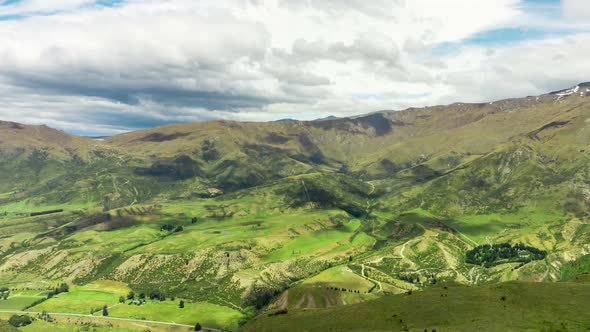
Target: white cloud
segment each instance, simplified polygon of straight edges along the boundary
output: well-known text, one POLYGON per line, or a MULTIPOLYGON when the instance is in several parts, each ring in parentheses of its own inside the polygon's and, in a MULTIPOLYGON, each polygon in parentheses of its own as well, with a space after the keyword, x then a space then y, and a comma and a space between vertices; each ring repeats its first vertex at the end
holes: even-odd
MULTIPOLYGON (((94 4, 95 0, 61 0, 57 1, 37 0, 21 0, 9 5, 0 6, 0 16, 17 15, 25 15, 35 13, 45 13, 75 9, 85 5, 94 4)), ((2 5, 1 1, 0 5, 2 5)))
POLYGON ((579 20, 590 20, 590 2, 583 0, 561 0, 563 13, 566 19, 579 20))
MULTIPOLYGON (((329 115, 350 115, 385 109, 394 109, 462 100, 478 101, 540 92, 577 79, 588 69, 581 59, 590 53, 585 46, 590 38, 583 34, 566 38, 500 46, 461 46, 462 40, 491 29, 518 27, 528 24, 539 26, 538 18, 530 15, 520 0, 380 0, 372 1, 350 0, 201 0, 131 0, 114 7, 102 7, 83 0, 46 1, 24 0, 11 5, 0 6, 0 15, 23 15, 29 13, 60 12, 54 15, 32 16, 24 20, 0 21, 0 118, 35 123, 44 122, 64 129, 112 132, 133 128, 177 121, 193 121, 213 119, 268 120, 289 117, 311 119, 329 115), (441 45, 454 45, 451 52, 440 52, 441 45), (556 66, 556 59, 565 59, 569 65, 556 66)), ((546 24, 553 26, 571 26, 566 21, 554 20, 546 24)), ((576 23, 576 32, 584 24, 576 23)))

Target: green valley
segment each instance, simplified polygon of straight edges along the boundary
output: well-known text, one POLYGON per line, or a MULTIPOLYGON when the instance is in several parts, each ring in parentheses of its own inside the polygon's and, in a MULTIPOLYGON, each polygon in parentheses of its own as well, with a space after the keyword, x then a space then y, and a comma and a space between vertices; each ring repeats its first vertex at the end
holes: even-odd
POLYGON ((23 331, 192 331, 196 324, 215 331, 400 331, 586 331, 590 325, 584 310, 589 303, 590 196, 590 92, 560 96, 552 94, 478 104, 457 104, 318 121, 267 122, 263 123, 220 121, 172 125, 126 133, 99 140, 75 136, 47 127, 0 122, 0 314, 1 320, 28 313, 33 323, 17 327, 23 331))

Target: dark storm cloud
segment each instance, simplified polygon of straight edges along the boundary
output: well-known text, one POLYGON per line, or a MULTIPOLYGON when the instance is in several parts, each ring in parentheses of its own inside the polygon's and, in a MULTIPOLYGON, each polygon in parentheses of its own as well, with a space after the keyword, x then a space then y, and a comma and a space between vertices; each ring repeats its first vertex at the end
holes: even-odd
MULTIPOLYGON (((241 94, 237 92, 208 91, 183 87, 156 80, 152 81, 144 81, 140 78, 129 77, 125 79, 106 77, 94 72, 85 72, 81 71, 58 74, 38 75, 20 72, 8 72, 0 70, 0 75, 2 75, 13 85, 30 89, 34 91, 57 95, 73 95, 104 98, 114 101, 131 105, 139 105, 143 99, 166 106, 185 107, 190 106, 208 109, 212 111, 219 110, 229 110, 250 107, 262 107, 271 103, 282 101, 277 98, 268 98, 251 94, 241 94)), ((161 77, 164 81, 167 77, 163 72, 161 77)))

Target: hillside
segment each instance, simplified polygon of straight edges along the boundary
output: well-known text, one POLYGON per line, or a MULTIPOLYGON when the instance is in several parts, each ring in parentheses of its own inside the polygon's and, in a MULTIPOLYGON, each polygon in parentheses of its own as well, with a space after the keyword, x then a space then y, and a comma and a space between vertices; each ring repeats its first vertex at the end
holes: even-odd
POLYGON ((585 308, 589 303, 590 285, 561 283, 553 284, 535 284, 514 282, 482 287, 469 287, 454 285, 436 286, 422 292, 384 297, 377 300, 354 305, 312 310, 289 310, 286 314, 263 314, 246 325, 243 331, 365 331, 481 331, 585 331, 590 325, 590 320, 585 312, 585 308), (567 301, 562 300, 567 296, 567 301))
MULTIPOLYGON (((199 321, 209 327, 237 330, 240 323, 262 313, 250 328, 263 330, 260 324, 276 324, 317 310, 355 303, 360 306, 397 305, 408 291, 431 297, 429 289, 443 282, 484 288, 458 288, 457 292, 480 292, 482 304, 488 296, 497 297, 493 285, 509 281, 528 282, 506 284, 529 297, 530 282, 546 282, 538 300, 553 293, 554 281, 584 279, 590 247, 590 162, 590 85, 584 83, 574 88, 537 96, 477 104, 456 104, 399 111, 385 111, 352 118, 331 118, 308 122, 292 121, 257 123, 222 121, 172 125, 127 133, 99 140, 78 137, 46 127, 0 122, 0 286, 11 290, 5 309, 87 314, 108 305, 111 316, 174 322, 191 325, 199 321), (46 295, 64 282, 72 287, 68 293, 46 295), (290 314, 265 319, 266 310, 285 310, 290 314), (143 293, 147 303, 126 295, 143 293), (186 310, 179 309, 179 298, 186 302, 186 310)), ((464 328, 468 326, 433 324, 411 328, 464 328)), ((355 307, 332 309, 337 316, 355 307)), ((498 314, 508 307, 498 301, 498 314)), ((390 329, 389 323, 374 328, 390 329)), ((316 311, 319 316, 332 311, 316 311)))

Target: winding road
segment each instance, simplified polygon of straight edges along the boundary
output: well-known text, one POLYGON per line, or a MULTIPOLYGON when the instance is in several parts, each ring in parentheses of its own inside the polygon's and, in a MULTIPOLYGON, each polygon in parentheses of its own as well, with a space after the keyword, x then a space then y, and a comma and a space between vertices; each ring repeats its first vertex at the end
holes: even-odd
POLYGON ((417 265, 411 260, 406 257, 405 258, 404 252, 406 248, 407 245, 411 242, 415 240, 416 239, 411 239, 403 244, 400 250, 400 255, 402 258, 402 260, 407 261, 411 266, 411 270, 415 270, 417 269, 417 265))
POLYGON ((370 278, 367 276, 365 276, 365 265, 363 264, 361 264, 362 270, 361 268, 361 273, 362 277, 378 285, 380 291, 383 291, 382 283, 374 279, 370 278))

